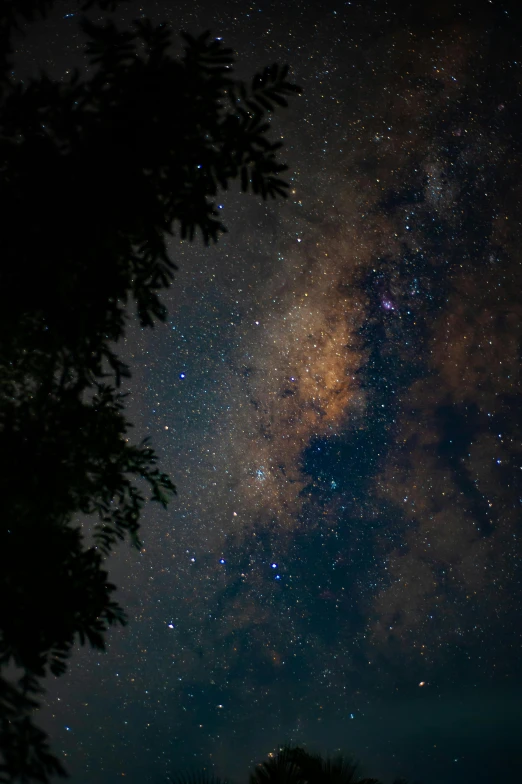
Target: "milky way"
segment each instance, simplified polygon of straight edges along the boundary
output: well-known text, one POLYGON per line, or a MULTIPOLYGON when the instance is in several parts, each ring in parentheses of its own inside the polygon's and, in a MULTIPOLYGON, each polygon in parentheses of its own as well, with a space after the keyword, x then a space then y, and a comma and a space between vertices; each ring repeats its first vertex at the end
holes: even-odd
MULTIPOLYGON (((222 8, 213 25, 240 53, 243 68, 276 58, 290 61, 305 95, 273 123, 273 133, 284 138, 292 192, 286 204, 260 204, 235 192, 222 197, 222 213, 230 232, 212 249, 174 241, 170 250, 181 270, 167 298, 170 322, 152 334, 130 332, 126 349, 135 368, 130 404, 138 435, 150 434, 179 491, 167 514, 148 509, 143 522, 144 552, 134 558, 126 553, 113 567, 131 615, 130 627, 113 640, 107 658, 84 656, 70 687, 88 717, 115 711, 127 723, 113 732, 136 772, 140 770, 135 747, 148 732, 147 754, 161 768, 205 760, 235 771, 282 740, 341 744, 360 718, 371 715, 379 695, 434 690, 488 677, 493 668, 509 677, 519 636, 512 624, 519 609, 520 434, 520 152, 518 139, 520 66, 511 28, 515 21, 496 6, 471 12, 451 6, 398 14, 386 4, 346 4, 330 8, 222 8)), ((79 739, 89 771, 124 769, 115 739, 101 766, 94 761, 98 740, 79 739)), ((428 732, 418 745, 448 781, 453 780, 428 732)), ((429 763, 418 773, 408 767, 411 751, 399 761, 405 774, 434 781, 429 763)), ((187 27, 203 27, 204 8, 186 12, 187 27)), ((369 728, 359 737, 366 750, 376 748, 369 728)), ((391 772, 392 757, 383 755, 381 768, 391 772)), ((55 732, 63 715, 54 703, 55 732)))

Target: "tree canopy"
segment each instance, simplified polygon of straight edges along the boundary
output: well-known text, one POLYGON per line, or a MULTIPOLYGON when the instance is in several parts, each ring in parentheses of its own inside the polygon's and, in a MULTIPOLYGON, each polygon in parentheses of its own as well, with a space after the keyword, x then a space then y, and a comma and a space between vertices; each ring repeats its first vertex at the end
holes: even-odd
MULTIPOLYGON (((340 753, 334 756, 324 756, 301 747, 288 744, 280 747, 275 753, 271 753, 267 759, 257 764, 249 776, 249 784, 382 784, 380 779, 364 777, 360 771, 360 765, 353 756, 340 753)), ((170 784, 231 784, 227 779, 222 779, 211 773, 203 771, 189 774, 176 774, 170 779, 170 784)), ((396 778, 392 784, 409 784, 405 779, 396 778)))
MULTIPOLYGON (((103 559, 126 537, 139 549, 139 516, 148 498, 164 506, 175 491, 173 482, 157 465, 157 457, 150 443, 132 443, 120 383, 131 372, 115 351, 134 309, 143 328, 168 318, 159 294, 171 284, 177 266, 168 253, 169 236, 215 242, 225 230, 216 207, 217 193, 237 179, 242 189, 267 199, 287 196, 288 184, 280 177, 287 167, 278 158, 281 142, 270 139, 269 115, 300 90, 288 78, 288 66, 269 65, 248 84, 234 78, 234 53, 207 32, 196 38, 184 33, 184 54, 178 59, 169 54, 171 31, 142 18, 129 30, 119 30, 110 18, 101 23, 81 19, 92 76, 75 72, 65 81, 55 81, 44 72, 23 85, 10 75, 11 38, 20 14, 28 20, 51 9, 52 0, 0 4, 0 184, 3 213, 2 260, 0 272, 0 589, 0 782, 42 780, 65 772, 32 718, 46 673, 63 674, 75 642, 102 649, 109 625, 126 623, 125 613, 113 598, 115 586, 109 582, 103 559), (90 516, 92 541, 87 543, 78 516, 90 516), (16 681, 5 676, 7 667, 18 672, 16 681)), ((100 0, 97 5, 106 10, 116 4, 100 0)))

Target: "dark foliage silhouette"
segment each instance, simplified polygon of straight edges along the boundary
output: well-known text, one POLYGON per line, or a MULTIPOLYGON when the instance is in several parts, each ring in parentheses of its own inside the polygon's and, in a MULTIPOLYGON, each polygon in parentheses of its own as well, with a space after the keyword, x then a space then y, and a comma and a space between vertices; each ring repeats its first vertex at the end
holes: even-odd
MULTIPOLYGON (((287 80, 288 67, 269 66, 248 85, 234 79, 232 51, 207 33, 197 38, 184 34, 185 54, 178 60, 169 55, 170 32, 163 24, 155 27, 146 19, 135 21, 133 31, 121 31, 109 20, 97 25, 85 17, 81 22, 94 75, 84 80, 78 71, 66 82, 54 82, 45 73, 23 85, 10 80, 11 37, 19 18, 30 20, 52 8, 52 0, 26 1, 14 8, 12 3, 0 3, 0 155, 3 226, 0 286, 0 583, 3 595, 0 618, 0 781, 47 781, 50 775, 65 772, 48 747, 46 736, 31 720, 46 673, 61 675, 76 641, 102 649, 108 625, 126 623, 125 613, 112 597, 115 587, 108 580, 103 560, 126 536, 139 549, 139 513, 149 498, 165 507, 175 488, 169 477, 158 468, 156 455, 149 443, 132 444, 120 384, 131 373, 115 352, 134 307, 142 328, 167 318, 159 294, 171 283, 176 267, 166 251, 168 234, 214 243, 224 231, 214 198, 233 181, 265 199, 286 196, 288 186, 280 176, 286 168, 276 157, 281 144, 269 139, 268 113, 288 103, 285 97, 300 91, 287 80), (92 520, 88 544, 79 517, 92 520), (6 667, 17 672, 15 680, 6 678, 6 667)), ((98 7, 110 10, 116 3, 99 0, 98 7)))
MULTIPOLYGON (((313 753, 297 746, 285 745, 254 768, 249 777, 249 784, 383 784, 378 779, 361 776, 359 763, 350 756, 339 754, 333 757, 323 756, 317 753, 313 753)), ((203 771, 187 775, 179 774, 170 779, 170 784, 226 784, 226 780, 220 779, 208 772, 203 771)), ((405 779, 395 779, 394 784, 409 784, 405 779)))
POLYGON ((229 780, 216 776, 208 771, 204 770, 183 774, 179 774, 170 779, 170 784, 230 784, 229 780))
POLYGON ((301 749, 288 746, 284 746, 275 754, 257 765, 253 772, 249 775, 249 784, 307 784, 306 774, 301 764, 306 753, 301 749))
POLYGON ((350 757, 339 755, 335 757, 324 757, 317 753, 312 753, 300 747, 284 746, 272 757, 258 765, 250 775, 249 784, 381 784, 377 779, 358 777, 359 765, 350 757))

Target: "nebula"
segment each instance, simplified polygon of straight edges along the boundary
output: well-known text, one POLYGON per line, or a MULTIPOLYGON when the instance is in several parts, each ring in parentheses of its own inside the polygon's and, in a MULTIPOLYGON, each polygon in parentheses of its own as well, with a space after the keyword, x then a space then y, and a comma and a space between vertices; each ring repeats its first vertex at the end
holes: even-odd
POLYGON ((520 264, 508 264, 500 275, 499 264, 492 263, 487 274, 475 275, 469 267, 456 280, 445 311, 434 325, 430 345, 430 375, 413 384, 402 403, 406 412, 397 431, 397 447, 391 451, 390 462, 378 483, 386 500, 402 510, 405 531, 399 546, 387 552, 388 581, 375 598, 371 634, 383 644, 393 636, 408 647, 430 648, 433 655, 450 640, 469 645, 474 630, 481 629, 487 617, 490 623, 513 610, 516 583, 517 523, 520 513, 520 422, 512 419, 510 400, 520 385, 519 345, 522 336, 516 295, 520 285, 520 264), (482 620, 477 625, 477 606, 482 620))
MULTIPOLYGON (((293 551, 295 534, 328 524, 330 535, 340 525, 348 500, 332 491, 318 507, 311 493, 316 480, 305 467, 304 456, 312 443, 371 429, 373 417, 387 416, 379 468, 360 513, 379 518, 382 502, 391 521, 382 531, 365 533, 382 565, 359 576, 361 603, 368 615, 367 637, 385 649, 391 637, 421 648, 431 628, 440 644, 446 627, 461 635, 464 609, 486 586, 495 546, 477 522, 477 514, 450 459, 441 459, 441 408, 472 404, 492 415, 500 384, 516 386, 517 308, 504 313, 507 291, 490 288, 499 270, 492 261, 491 278, 473 276, 472 243, 481 242, 481 255, 495 253, 504 227, 500 204, 485 229, 478 222, 483 214, 467 190, 467 172, 483 159, 490 132, 469 107, 472 62, 482 39, 473 29, 453 22, 433 36, 417 29, 403 30, 370 44, 374 92, 356 78, 350 84, 350 97, 359 108, 356 119, 330 125, 328 145, 335 152, 329 171, 298 169, 290 205, 251 211, 264 233, 255 249, 244 223, 235 235, 250 247, 252 265, 222 255, 221 270, 196 285, 202 300, 212 302, 214 279, 235 314, 231 342, 222 349, 223 371, 211 362, 206 373, 216 384, 213 403, 204 409, 199 402, 178 465, 185 465, 174 547, 177 564, 190 554, 205 560, 205 568, 173 574, 176 596, 189 598, 188 625, 233 588, 233 600, 223 602, 222 623, 208 646, 232 666, 239 653, 231 632, 245 630, 255 639, 268 636, 267 657, 295 636, 296 620, 287 618, 276 632, 272 616, 278 586, 266 583, 266 564, 274 557, 285 561, 293 551), (377 388, 388 389, 386 403, 377 403, 377 388), (225 655, 217 642, 227 640, 225 655)), ((480 493, 469 463, 482 461, 485 445, 478 439, 458 465, 480 493)), ((503 148, 499 143, 492 154, 498 167, 503 148)))

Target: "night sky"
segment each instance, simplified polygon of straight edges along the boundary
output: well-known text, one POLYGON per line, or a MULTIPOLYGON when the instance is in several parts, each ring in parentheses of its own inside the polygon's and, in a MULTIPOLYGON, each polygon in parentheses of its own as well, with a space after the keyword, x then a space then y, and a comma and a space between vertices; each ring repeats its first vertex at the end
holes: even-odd
MULTIPOLYGON (((305 92, 272 121, 273 138, 282 137, 292 196, 285 202, 264 203, 232 190, 218 202, 229 233, 213 248, 174 239, 169 249, 180 270, 167 296, 169 323, 145 332, 131 324, 123 352, 133 369, 128 408, 137 440, 148 434, 179 491, 166 512, 149 506, 142 520, 143 553, 121 545, 110 570, 130 619, 128 628, 111 630, 107 652, 76 651, 67 676, 52 681, 41 719, 78 784, 164 782, 169 773, 206 767, 241 782, 252 765, 287 740, 326 752, 342 748, 359 756, 367 773, 389 781, 398 774, 430 784, 498 782, 522 776, 521 572, 522 448, 520 415, 522 123, 522 25, 517 3, 456 3, 313 0, 192 1, 124 5, 114 17, 125 24, 141 13, 196 34, 208 29, 237 52, 240 77, 276 61, 291 64, 293 78, 305 92)), ((58 79, 83 59, 74 8, 60 2, 47 22, 36 24, 18 49, 21 77, 41 63, 58 79)))

